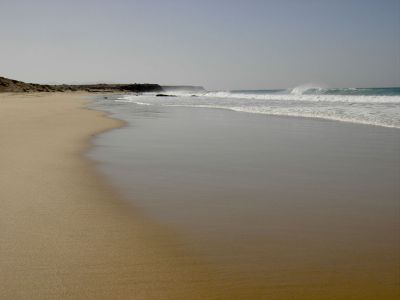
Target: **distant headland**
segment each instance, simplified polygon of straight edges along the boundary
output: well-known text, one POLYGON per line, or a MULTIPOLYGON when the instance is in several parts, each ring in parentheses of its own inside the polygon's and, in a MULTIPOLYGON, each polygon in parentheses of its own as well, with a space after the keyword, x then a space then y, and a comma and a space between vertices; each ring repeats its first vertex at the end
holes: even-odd
POLYGON ((197 86, 162 86, 158 84, 139 83, 127 84, 107 84, 103 83, 95 84, 67 84, 53 85, 45 84, 27 83, 20 81, 6 78, 0 76, 0 92, 62 92, 75 91, 98 92, 131 92, 135 93, 152 92, 161 93, 172 89, 183 90, 192 90, 203 91, 204 88, 197 86))

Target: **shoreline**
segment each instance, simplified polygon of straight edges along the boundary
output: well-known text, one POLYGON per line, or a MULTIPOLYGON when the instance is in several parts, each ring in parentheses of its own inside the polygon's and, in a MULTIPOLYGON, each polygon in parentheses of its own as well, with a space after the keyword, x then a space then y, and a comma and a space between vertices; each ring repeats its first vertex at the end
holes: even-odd
POLYGON ((235 113, 241 113, 253 115, 259 115, 268 117, 287 118, 293 118, 303 120, 303 119, 308 120, 327 122, 342 123, 350 125, 358 125, 367 126, 378 127, 382 128, 395 129, 399 130, 400 128, 394 125, 389 125, 358 122, 348 120, 344 120, 340 119, 311 116, 291 115, 278 114, 260 113, 255 113, 228 108, 220 107, 213 107, 191 106, 187 106, 184 105, 180 106, 165 106, 168 107, 179 107, 186 108, 201 109, 222 110, 229 111, 235 113))
POLYGON ((128 199, 135 197, 132 205, 144 214, 171 226, 185 238, 184 242, 203 257, 224 279, 218 283, 240 286, 237 292, 242 298, 262 299, 266 298, 289 299, 298 294, 307 295, 307 299, 328 299, 335 298, 362 299, 389 298, 398 296, 398 247, 396 235, 398 231, 398 208, 396 183, 399 174, 396 155, 398 131, 381 127, 305 118, 281 117, 268 118, 258 114, 234 114, 224 109, 198 109, 190 107, 181 107, 113 105, 105 102, 96 104, 96 109, 111 112, 113 117, 128 121, 132 125, 101 135, 95 141, 96 146, 90 156, 100 163, 99 169, 128 199))
POLYGON ((223 109, 236 112, 243 112, 270 116, 295 117, 336 121, 354 124, 361 124, 392 128, 400 128, 400 121, 396 110, 400 96, 390 96, 383 95, 378 99, 371 95, 361 95, 357 96, 349 95, 342 96, 348 99, 337 98, 340 96, 328 95, 298 95, 299 99, 290 94, 280 95, 284 98, 273 99, 275 98, 257 98, 255 93, 250 97, 240 97, 232 95, 220 96, 211 94, 203 95, 197 95, 198 98, 194 99, 190 96, 176 94, 175 97, 160 99, 146 95, 136 97, 127 94, 119 98, 121 103, 131 103, 141 105, 157 105, 175 107, 187 107, 217 109, 223 109), (293 98, 286 99, 285 96, 293 98))
MULTIPOLYGON (((181 234, 179 228, 157 217, 149 215, 144 208, 139 189, 127 196, 122 189, 98 168, 99 162, 86 155, 96 144, 99 136, 116 136, 107 132, 119 128, 117 136, 129 129, 129 122, 118 117, 118 113, 105 111, 88 106, 92 93, 73 92, 50 94, 0 94, 0 136, 2 143, 0 150, 0 263, 1 274, 0 298, 11 299, 133 299, 233 299, 273 297, 288 299, 299 292, 313 299, 328 299, 324 285, 320 286, 313 279, 318 273, 304 276, 304 285, 295 278, 294 285, 290 285, 288 273, 270 260, 282 252, 271 237, 259 239, 268 243, 260 247, 269 258, 261 261, 270 264, 267 271, 261 271, 262 264, 259 260, 256 268, 250 270, 242 269, 242 255, 237 259, 233 256, 226 266, 221 267, 212 260, 217 257, 225 258, 224 250, 217 247, 207 254, 187 244, 186 236, 181 234)), ((368 284, 376 283, 372 278, 349 286, 344 284, 344 279, 351 281, 359 276, 355 268, 344 278, 327 277, 325 283, 342 284, 344 289, 335 289, 334 294, 352 295, 357 300, 357 291, 366 289, 368 284)), ((174 206, 167 204, 185 191, 185 187, 174 185, 172 193, 161 193, 165 204, 164 210, 174 210, 174 206)), ((333 121, 327 120, 287 117, 287 123, 298 126, 300 118, 303 125, 316 121, 333 121)), ((368 289, 378 295, 399 293, 377 285, 368 289)), ((223 225, 223 217, 214 206, 201 221, 210 214, 218 221, 217 226, 223 225)), ((129 137, 139 148, 150 149, 134 135, 129 137)), ((157 178, 150 176, 145 182, 157 190, 157 178)), ((318 253, 318 243, 308 243, 302 246, 318 253)), ((273 120, 268 121, 271 126, 286 123, 278 120, 282 116, 275 116, 273 120)), ((272 216, 265 217, 276 229, 280 222, 272 216)), ((382 261, 383 265, 370 266, 379 270, 383 266, 391 282, 386 263, 382 261)), ((135 168, 135 177, 146 173, 146 169, 135 168)), ((253 114, 237 114, 236 119, 246 119, 253 114)), ((218 120, 223 120, 224 110, 217 109, 218 120)), ((237 244, 251 247, 252 240, 237 244)), ((347 250, 333 243, 331 249, 347 250)), ((298 266, 302 272, 307 270, 300 261, 298 266)), ((235 200, 233 194, 220 199, 235 200)), ((346 229, 339 238, 345 237, 350 233, 346 229)), ((157 173, 162 172, 163 165, 157 165, 157 173)), ((203 114, 194 110, 193 114, 201 118, 203 114)), ((238 219, 237 225, 240 230, 242 219, 238 219)), ((340 127, 348 126, 334 120, 340 127)), ((277 126, 281 135, 284 128, 277 126)), ((215 237, 222 241, 225 235, 215 237)), ((174 111, 184 111, 189 108, 182 108, 174 111)), ((231 124, 248 124, 240 121, 231 124)), ((169 166, 166 171, 171 172, 173 168, 169 166)), ((371 247, 371 253, 379 250, 371 247)), ((197 118, 190 118, 191 124, 197 118)), ((272 237, 278 232, 271 231, 272 237)), ((303 216, 296 211, 295 216, 303 216)), ((162 130, 157 131, 163 137, 162 130)), ((271 197, 275 194, 270 190, 271 197)))
POLYGON ((122 125, 121 121, 110 118, 106 113, 85 108, 87 100, 82 99, 83 93, 64 93, 60 94, 0 94, 0 134, 2 138, 0 181, 1 210, 0 215, 0 262, 1 276, 0 298, 11 299, 132 299, 213 299, 222 294, 210 285, 210 272, 180 246, 179 239, 171 232, 139 215, 122 201, 114 189, 83 154, 92 146, 91 137, 122 125))

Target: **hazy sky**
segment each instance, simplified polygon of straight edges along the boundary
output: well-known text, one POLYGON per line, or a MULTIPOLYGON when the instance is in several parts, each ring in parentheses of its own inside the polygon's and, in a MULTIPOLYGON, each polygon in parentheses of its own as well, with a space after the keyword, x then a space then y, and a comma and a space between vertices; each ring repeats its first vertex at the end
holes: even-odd
POLYGON ((0 0, 0 75, 30 82, 54 83, 131 82, 147 82, 165 84, 191 84, 202 85, 210 89, 268 88, 292 87, 300 84, 314 83, 337 87, 400 86, 400 0, 362 0, 358 1, 322 0, 237 1, 201 0, 197 1, 105 0, 92 1, 78 0, 26 0, 0 0))

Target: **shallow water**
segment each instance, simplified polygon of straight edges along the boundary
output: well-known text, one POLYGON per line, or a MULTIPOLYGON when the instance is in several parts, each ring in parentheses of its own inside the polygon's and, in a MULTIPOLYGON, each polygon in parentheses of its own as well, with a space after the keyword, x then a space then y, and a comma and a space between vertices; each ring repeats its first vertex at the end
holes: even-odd
POLYGON ((201 92, 178 91, 168 90, 167 94, 176 97, 156 97, 151 93, 139 95, 121 95, 116 101, 135 103, 141 105, 172 106, 219 108, 248 113, 300 117, 317 118, 363 124, 400 128, 400 88, 333 89, 315 88, 307 86, 300 86, 289 90, 256 90, 201 92))
POLYGON ((123 193, 131 204, 155 220, 175 230, 182 238, 182 242, 216 271, 226 289, 239 286, 243 297, 282 299, 293 299, 293 295, 298 295, 300 299, 365 299, 390 298, 398 295, 400 248, 399 228, 400 222, 400 130, 396 129, 311 119, 269 116, 203 108, 169 107, 157 105, 148 106, 110 100, 99 99, 93 107, 111 112, 116 117, 128 121, 127 127, 102 134, 94 140, 96 146, 88 155, 100 163, 99 167, 123 193))

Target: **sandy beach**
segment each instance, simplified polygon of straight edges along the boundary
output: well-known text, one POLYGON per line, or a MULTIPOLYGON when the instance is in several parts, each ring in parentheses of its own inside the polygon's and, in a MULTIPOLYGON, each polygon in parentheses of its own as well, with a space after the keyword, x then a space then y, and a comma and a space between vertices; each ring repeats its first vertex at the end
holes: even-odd
POLYGON ((0 198, 0 300, 362 300, 393 300, 400 296, 400 0, 374 1, 88 1, 0 0, 0 198))
POLYGON ((179 241, 170 233, 140 217, 123 203, 102 177, 95 174, 91 161, 83 159, 81 154, 90 146, 89 138, 96 133, 120 126, 121 122, 105 117, 103 113, 82 108, 87 102, 81 93, 54 93, 50 94, 0 94, 0 101, 0 245, 0 299, 181 299, 212 298, 217 295, 208 283, 207 290, 202 282, 209 282, 208 271, 198 266, 179 246, 179 241))
MULTIPOLYGON (((100 135, 94 141, 98 154, 93 157, 103 161, 109 172, 127 176, 114 182, 100 172, 105 165, 97 165, 85 155, 91 147, 94 135, 122 126, 123 122, 112 118, 104 113, 86 108, 90 93, 59 93, 0 94, 0 141, 0 299, 384 299, 395 299, 398 295, 398 204, 393 197, 399 191, 394 186, 398 173, 392 137, 397 137, 397 131, 377 128, 301 119, 254 116, 217 110, 145 108, 135 112, 135 127, 127 127, 100 135), (328 131, 332 142, 322 146, 332 150, 344 139, 357 136, 337 160, 316 147, 313 151, 305 145, 324 136, 328 131), (296 157, 301 156, 305 165, 290 165, 294 147, 285 143, 297 145, 296 157), (263 161, 251 161, 264 154, 264 148, 269 150, 263 161), (378 171, 385 166, 385 173, 365 173, 363 169, 378 171), (246 132, 252 132, 254 139, 243 141, 246 132), (384 181, 378 179, 379 174, 391 175, 384 181), (260 189, 267 177, 268 191, 260 189), (275 163, 278 153, 287 159, 275 163), (196 132, 196 140, 190 141, 190 132, 196 132), (184 139, 186 147, 175 148, 184 139), (352 152, 364 154, 359 160, 352 152), (320 161, 327 161, 323 168, 319 168, 320 161), (252 155, 240 157, 250 149, 252 155), (309 169, 308 174, 302 173, 306 165, 309 169), (226 138, 217 143, 219 135, 226 138), (315 177, 322 179, 314 185, 315 177), (285 191, 288 185, 294 192, 285 191), (122 148, 118 141, 126 141, 122 148), (378 197, 381 204, 373 204, 378 197), (198 150, 202 142, 200 157, 198 150)), ((133 112, 119 105, 120 115, 133 112)))

